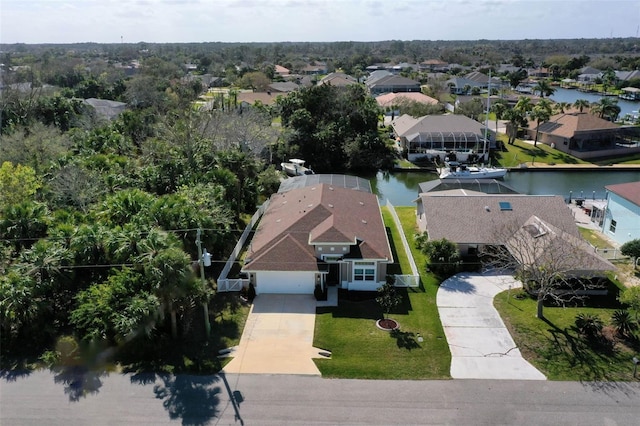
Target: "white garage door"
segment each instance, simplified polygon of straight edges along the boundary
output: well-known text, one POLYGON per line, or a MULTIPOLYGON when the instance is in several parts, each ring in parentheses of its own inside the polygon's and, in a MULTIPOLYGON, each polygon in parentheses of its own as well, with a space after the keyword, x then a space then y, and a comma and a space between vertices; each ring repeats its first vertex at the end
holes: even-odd
POLYGON ((315 286, 315 272, 265 272, 261 271, 256 273, 256 294, 264 293, 265 294, 273 293, 284 294, 313 294, 315 286))

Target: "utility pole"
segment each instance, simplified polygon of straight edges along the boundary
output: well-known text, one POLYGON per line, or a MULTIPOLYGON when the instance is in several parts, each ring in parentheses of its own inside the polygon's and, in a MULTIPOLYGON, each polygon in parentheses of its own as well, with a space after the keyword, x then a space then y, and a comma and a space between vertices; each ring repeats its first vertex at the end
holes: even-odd
MULTIPOLYGON (((205 250, 207 249, 202 250, 201 237, 201 229, 198 227, 197 232, 196 242, 198 249, 200 275, 202 284, 204 289, 206 290, 206 282, 204 270, 204 266, 211 266, 211 261, 210 254, 205 250)), ((205 328, 206 336, 209 337, 210 335, 211 328, 208 309, 208 296, 203 305, 205 328)))

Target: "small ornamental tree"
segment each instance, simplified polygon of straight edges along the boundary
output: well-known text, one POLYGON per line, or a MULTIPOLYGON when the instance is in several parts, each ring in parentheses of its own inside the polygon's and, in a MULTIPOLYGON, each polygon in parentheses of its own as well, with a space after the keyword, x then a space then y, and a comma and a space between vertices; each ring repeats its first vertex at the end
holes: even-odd
POLYGON ((623 244, 620 248, 621 253, 625 256, 628 256, 632 258, 634 267, 635 269, 638 258, 640 258, 640 239, 634 239, 623 244))
POLYGON ((379 303, 383 310, 383 320, 384 318, 384 312, 388 315, 391 310, 401 303, 402 299, 402 295, 398 293, 395 287, 395 278, 392 276, 387 276, 386 283, 378 289, 378 297, 375 299, 377 303, 379 303))

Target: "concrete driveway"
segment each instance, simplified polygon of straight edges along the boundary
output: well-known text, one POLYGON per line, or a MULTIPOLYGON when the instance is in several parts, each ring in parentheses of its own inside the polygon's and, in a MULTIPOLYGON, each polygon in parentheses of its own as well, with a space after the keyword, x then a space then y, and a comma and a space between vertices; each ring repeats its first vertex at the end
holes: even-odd
POLYGON ((546 380, 545 376, 522 357, 520 353, 497 311, 493 306, 493 299, 495 295, 508 289, 521 287, 521 283, 509 275, 486 275, 463 273, 450 278, 442 283, 437 293, 437 304, 441 320, 452 356, 451 367, 451 377, 459 379, 501 379, 546 380))
POLYGON ((261 294, 255 298, 242 335, 239 345, 231 349, 228 355, 234 359, 222 370, 227 373, 316 375, 321 375, 311 358, 324 358, 323 351, 312 346, 315 326, 316 299, 311 295, 291 295, 261 294))

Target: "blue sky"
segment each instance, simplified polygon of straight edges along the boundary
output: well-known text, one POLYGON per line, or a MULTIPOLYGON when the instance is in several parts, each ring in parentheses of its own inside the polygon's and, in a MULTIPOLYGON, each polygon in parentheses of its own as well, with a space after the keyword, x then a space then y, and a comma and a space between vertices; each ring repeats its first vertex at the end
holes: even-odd
POLYGON ((425 0, 0 0, 0 42, 5 43, 64 43, 77 42, 124 43, 149 42, 207 42, 212 41, 235 42, 425 40, 527 39, 636 37, 640 23, 640 0, 441 0, 437 1, 425 0))

